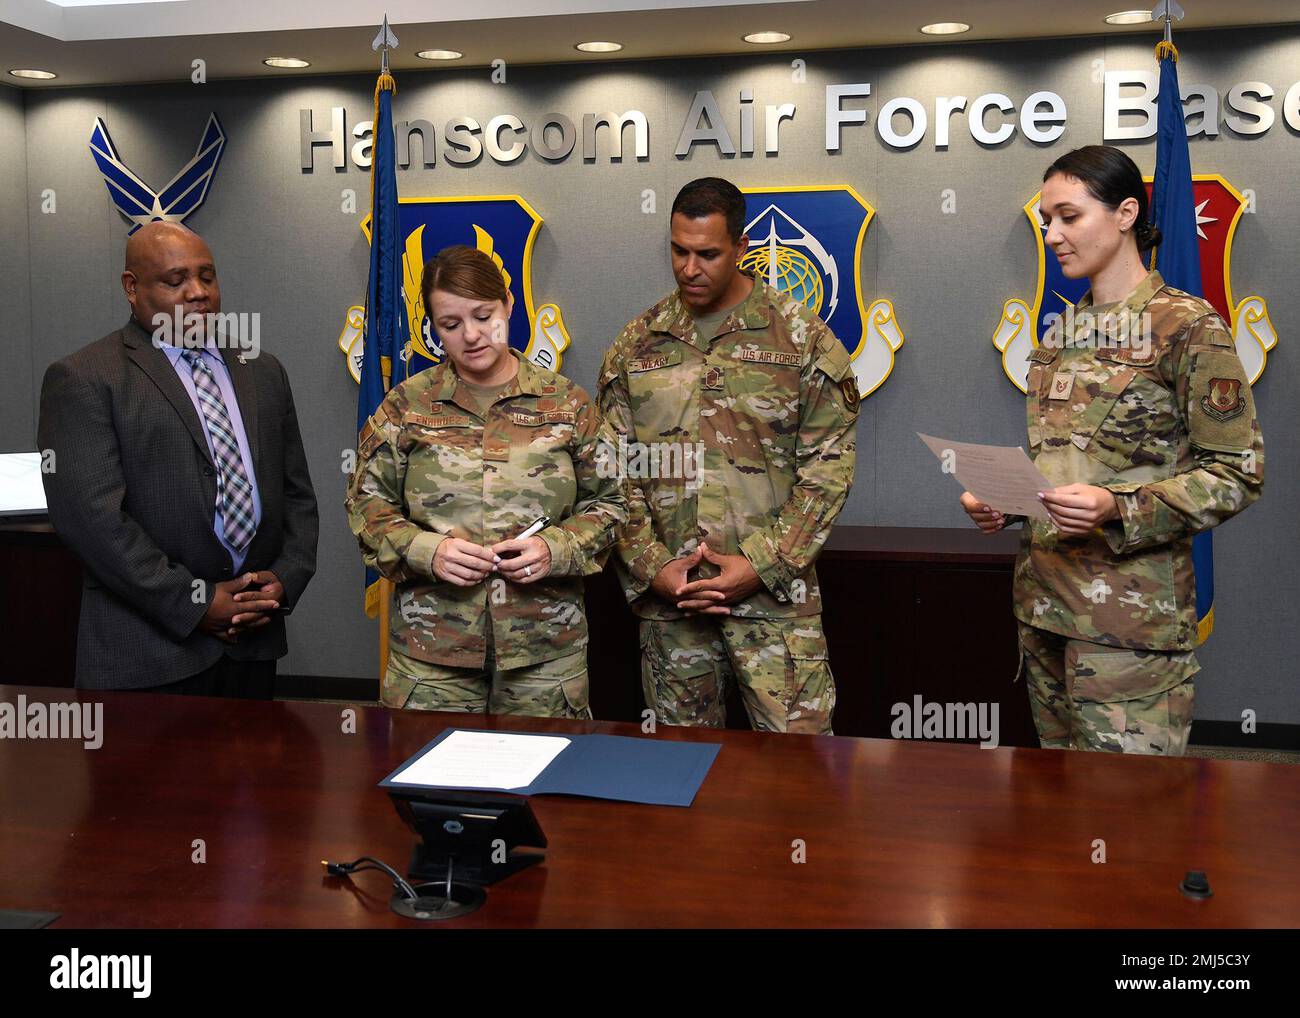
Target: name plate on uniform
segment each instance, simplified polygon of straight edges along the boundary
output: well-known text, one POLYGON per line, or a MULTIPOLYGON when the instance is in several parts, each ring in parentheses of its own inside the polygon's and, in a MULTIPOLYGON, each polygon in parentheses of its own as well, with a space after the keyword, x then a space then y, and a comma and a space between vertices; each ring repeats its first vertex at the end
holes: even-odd
POLYGON ((576 411, 541 411, 513 410, 510 414, 510 419, 514 424, 527 427, 539 426, 550 423, 559 423, 574 424, 576 419, 576 411))
POLYGON ((736 359, 747 362, 773 364, 787 366, 800 366, 801 360, 799 353, 770 350, 757 349, 742 349, 736 352, 736 359))
POLYGON ((433 416, 414 413, 405 415, 406 422, 429 428, 454 427, 469 427, 472 423, 470 419, 462 415, 454 415, 450 414, 433 416))
POLYGON ((662 355, 628 360, 628 369, 629 373, 635 373, 658 369, 680 361, 680 356, 666 354, 662 355))

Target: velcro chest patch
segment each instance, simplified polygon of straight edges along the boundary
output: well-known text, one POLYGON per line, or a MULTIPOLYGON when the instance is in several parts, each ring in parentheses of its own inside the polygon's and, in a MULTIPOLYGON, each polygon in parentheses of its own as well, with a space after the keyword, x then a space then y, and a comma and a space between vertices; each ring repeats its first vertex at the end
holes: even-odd
POLYGON ((410 413, 405 416, 406 422, 428 428, 463 427, 469 427, 473 423, 470 418, 463 415, 455 414, 429 415, 410 413))
POLYGON ((765 349, 757 349, 746 348, 736 351, 735 357, 740 361, 763 364, 771 364, 785 366, 800 366, 801 362, 800 354, 794 352, 765 349))
POLYGON ((628 373, 638 373, 662 368, 680 362, 680 355, 662 354, 647 357, 632 359, 627 362, 628 373))
POLYGON ((535 427, 553 423, 574 424, 576 420, 576 412, 559 410, 543 411, 520 410, 511 410, 509 415, 511 422, 517 425, 527 427, 535 427))

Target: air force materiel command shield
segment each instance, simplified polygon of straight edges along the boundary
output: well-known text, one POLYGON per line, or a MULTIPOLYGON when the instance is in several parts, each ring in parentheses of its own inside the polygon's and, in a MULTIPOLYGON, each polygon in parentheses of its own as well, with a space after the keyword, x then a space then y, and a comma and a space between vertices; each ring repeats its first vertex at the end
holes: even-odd
POLYGON ((95 118, 90 141, 91 154, 104 178, 112 204, 133 224, 128 235, 152 221, 181 222, 202 205, 205 200, 226 143, 226 136, 214 111, 210 115, 194 157, 159 191, 155 192, 120 160, 103 118, 95 118))
MULTIPOLYGON (((411 340, 401 355, 402 365, 394 371, 393 384, 443 360, 444 354, 426 311, 420 291, 422 271, 426 262, 447 245, 464 244, 486 252, 501 270, 515 302, 509 328, 511 344, 533 363, 557 372, 570 341, 559 308, 553 303, 534 308, 531 277, 533 245, 544 221, 521 196, 514 195, 453 198, 402 198, 399 202, 400 229, 405 241, 402 290, 411 340)), ((337 345, 347 356, 348 370, 360 382, 365 316, 364 305, 350 306, 337 345)), ((369 242, 370 216, 360 224, 369 242)))
MULTIPOLYGON (((1232 328, 1236 349, 1252 386, 1266 369, 1267 352, 1276 346, 1277 339, 1264 298, 1254 294, 1234 303, 1231 284, 1230 263, 1234 234, 1247 203, 1243 197, 1222 175, 1205 174, 1193 176, 1203 295, 1232 328)), ((1018 297, 1007 300, 992 342, 1002 355, 1002 368, 1012 383, 1025 392, 1027 386, 1028 356, 1067 306, 1075 304, 1089 288, 1087 279, 1066 279, 1055 256, 1045 248, 1045 229, 1039 210, 1039 194, 1022 208, 1033 226, 1038 267, 1032 306, 1018 297)), ((1150 195, 1151 178, 1145 178, 1150 195)))
POLYGON ((1242 414, 1246 408, 1246 402, 1241 393, 1241 381, 1234 378, 1212 378, 1209 382, 1209 393, 1201 398, 1200 405, 1206 414, 1220 423, 1228 421, 1242 414))
POLYGON ((741 188, 746 198, 748 249, 739 264, 780 290, 805 303, 841 340, 850 356, 856 381, 851 394, 846 388, 842 393, 853 405, 879 387, 892 371, 895 353, 905 341, 891 301, 877 298, 868 308, 861 289, 860 266, 862 246, 875 211, 853 188, 845 186, 809 186, 782 188, 741 188))

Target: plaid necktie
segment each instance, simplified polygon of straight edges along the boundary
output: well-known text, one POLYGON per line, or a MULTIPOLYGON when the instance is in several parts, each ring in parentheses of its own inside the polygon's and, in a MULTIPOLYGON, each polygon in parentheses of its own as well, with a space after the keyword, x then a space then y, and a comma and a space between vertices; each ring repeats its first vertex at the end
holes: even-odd
POLYGON ((209 367, 203 360, 199 351, 191 350, 182 353, 190 365, 195 386, 215 456, 217 483, 216 507, 222 514, 223 526, 228 543, 238 551, 244 550, 254 535, 254 506, 251 486, 245 473, 241 454, 220 389, 209 367))

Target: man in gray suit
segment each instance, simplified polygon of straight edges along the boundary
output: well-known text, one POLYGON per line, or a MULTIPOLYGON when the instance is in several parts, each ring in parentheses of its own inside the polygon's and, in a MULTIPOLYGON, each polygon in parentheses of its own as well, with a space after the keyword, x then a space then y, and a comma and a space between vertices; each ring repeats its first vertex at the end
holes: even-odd
POLYGON ((262 698, 273 695, 276 659, 287 653, 284 615, 297 604, 315 569, 318 514, 287 375, 276 358, 215 327, 221 299, 213 257, 203 239, 179 224, 154 221, 129 237, 122 283, 133 314, 125 326, 48 367, 41 390, 39 448, 54 451, 53 471, 43 475, 51 522, 85 565, 78 639, 76 686, 94 689, 135 689, 262 698))

